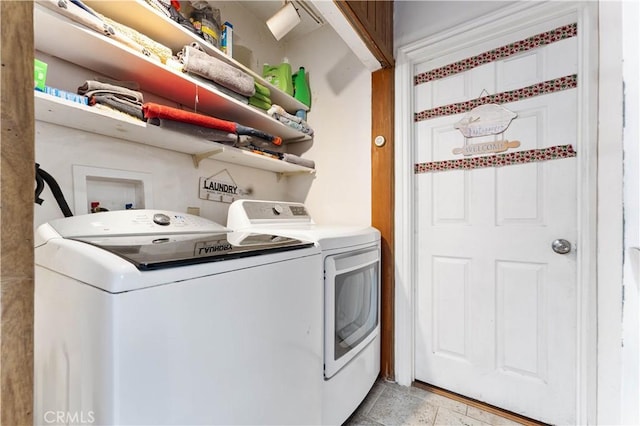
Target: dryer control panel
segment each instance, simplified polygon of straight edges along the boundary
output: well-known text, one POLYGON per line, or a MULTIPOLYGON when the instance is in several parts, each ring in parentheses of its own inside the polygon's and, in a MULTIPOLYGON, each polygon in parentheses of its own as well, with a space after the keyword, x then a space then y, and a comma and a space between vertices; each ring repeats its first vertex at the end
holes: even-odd
POLYGON ((233 229, 242 229, 248 226, 258 224, 314 224, 304 204, 291 202, 269 201, 243 200, 238 200, 231 204, 228 214, 227 226, 233 229))

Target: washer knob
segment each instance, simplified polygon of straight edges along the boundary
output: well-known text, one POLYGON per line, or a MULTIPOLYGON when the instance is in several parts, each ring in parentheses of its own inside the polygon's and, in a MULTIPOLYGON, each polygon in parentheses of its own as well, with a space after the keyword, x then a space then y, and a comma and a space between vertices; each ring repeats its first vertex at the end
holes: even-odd
POLYGON ((159 225, 164 226, 170 225, 171 220, 170 217, 164 214, 160 213, 156 213, 153 217, 153 222, 159 225))
POLYGON ((273 213, 277 216, 281 215, 284 211, 283 207, 281 205, 277 204, 273 206, 273 213))

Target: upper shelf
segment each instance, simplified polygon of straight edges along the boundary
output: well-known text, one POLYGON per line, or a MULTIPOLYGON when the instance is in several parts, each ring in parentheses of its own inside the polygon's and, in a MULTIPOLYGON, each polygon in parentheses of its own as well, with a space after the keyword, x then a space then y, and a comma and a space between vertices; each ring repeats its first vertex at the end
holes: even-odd
POLYGON ((35 90, 35 119, 41 121, 134 142, 184 153, 192 155, 196 166, 202 159, 210 157, 222 161, 251 167, 283 174, 306 173, 315 173, 312 169, 229 146, 158 127, 124 115, 77 103, 46 94, 35 90))
MULTIPOLYGON (((75 23, 67 18, 36 3, 34 9, 34 33, 36 49, 115 79, 126 81, 137 81, 143 90, 156 94, 199 112, 252 127, 280 137, 286 142, 295 142, 309 140, 309 136, 279 122, 258 109, 243 103, 186 74, 178 72, 137 52, 132 49, 105 36, 75 23)), ((162 27, 169 27, 172 22, 168 20, 162 22, 162 27)))
POLYGON ((171 49, 175 55, 186 45, 196 42, 204 48, 208 54, 238 68, 251 75, 260 83, 268 87, 271 91, 271 98, 272 102, 281 106, 286 110, 291 113, 301 109, 309 111, 307 106, 270 83, 263 79, 263 77, 234 59, 228 56, 204 40, 165 16, 143 0, 130 1, 117 1, 91 0, 84 2, 97 12, 118 22, 132 28, 171 49))

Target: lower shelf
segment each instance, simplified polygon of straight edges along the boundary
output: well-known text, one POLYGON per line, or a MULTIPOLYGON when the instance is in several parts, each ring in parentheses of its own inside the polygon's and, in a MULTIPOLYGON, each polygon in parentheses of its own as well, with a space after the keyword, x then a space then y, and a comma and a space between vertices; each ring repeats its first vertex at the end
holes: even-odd
POLYGON ((284 174, 315 173, 315 170, 233 147, 165 129, 152 125, 122 114, 84 105, 46 94, 35 90, 35 119, 41 121, 134 142, 192 155, 196 166, 205 158, 214 158, 221 161, 284 174))

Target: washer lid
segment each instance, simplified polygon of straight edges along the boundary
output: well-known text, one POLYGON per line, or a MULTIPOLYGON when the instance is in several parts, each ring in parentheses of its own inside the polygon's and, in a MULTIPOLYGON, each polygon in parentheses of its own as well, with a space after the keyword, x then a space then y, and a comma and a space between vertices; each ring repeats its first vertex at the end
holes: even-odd
POLYGON ((105 237, 75 237, 70 239, 90 244, 110 252, 123 258, 130 262, 140 270, 148 270, 226 260, 311 247, 313 243, 281 236, 238 232, 206 233, 125 236, 105 237))
POLYGON ((141 270, 147 270, 245 257, 290 250, 312 246, 312 242, 302 242, 297 237, 266 235, 242 232, 233 232, 219 224, 201 217, 177 212, 152 210, 123 210, 75 216, 54 220, 40 227, 36 235, 36 247, 44 245, 51 239, 62 239, 79 241, 93 245, 125 259, 141 270))

